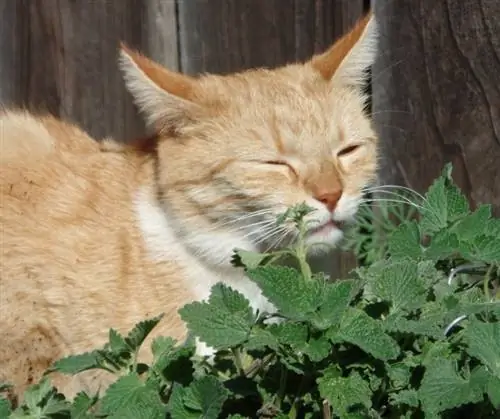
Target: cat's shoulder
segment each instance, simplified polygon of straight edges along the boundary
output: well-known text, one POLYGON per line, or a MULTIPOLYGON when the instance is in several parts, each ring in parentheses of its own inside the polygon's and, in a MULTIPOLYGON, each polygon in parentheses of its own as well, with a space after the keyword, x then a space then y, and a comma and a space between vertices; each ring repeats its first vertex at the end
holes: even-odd
POLYGON ((40 115, 19 109, 0 110, 0 163, 21 164, 35 160, 39 160, 57 151, 77 153, 94 152, 99 150, 99 144, 89 135, 75 124, 67 122, 48 114, 40 115))

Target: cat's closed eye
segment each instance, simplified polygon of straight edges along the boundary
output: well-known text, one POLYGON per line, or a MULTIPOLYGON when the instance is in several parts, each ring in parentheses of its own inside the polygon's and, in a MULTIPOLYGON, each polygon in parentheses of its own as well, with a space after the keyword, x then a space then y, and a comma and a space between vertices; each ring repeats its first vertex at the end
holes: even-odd
POLYGON ((276 165, 286 167, 292 172, 294 176, 297 176, 297 172, 293 166, 287 162, 283 160, 267 160, 262 163, 270 165, 276 165))
POLYGON ((337 153, 337 157, 344 157, 353 153, 358 150, 359 150, 362 145, 363 144, 352 144, 340 149, 337 153))

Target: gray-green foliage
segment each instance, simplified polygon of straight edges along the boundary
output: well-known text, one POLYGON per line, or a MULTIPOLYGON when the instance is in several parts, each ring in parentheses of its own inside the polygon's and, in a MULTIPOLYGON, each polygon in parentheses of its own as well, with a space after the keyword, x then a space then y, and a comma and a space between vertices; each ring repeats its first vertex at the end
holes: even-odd
MULTIPOLYGON (((403 209, 383 208, 384 228, 351 236, 351 243, 358 254, 364 253, 366 265, 355 270, 348 279, 331 282, 323 275, 312 274, 305 257, 303 216, 309 211, 304 205, 291 209, 278 222, 294 222, 301 234, 295 247, 264 254, 236 250, 233 269, 243 269, 278 310, 277 314, 254 313, 244 295, 223 284, 215 284, 208 300, 187 305, 179 311, 193 336, 182 344, 168 337, 155 337, 151 346, 154 361, 148 366, 137 362, 138 349, 162 316, 141 322, 126 337, 111 329, 108 345, 89 353, 72 356, 56 362, 42 381, 27 389, 22 406, 14 407, 0 397, 0 418, 148 418, 330 418, 495 418, 500 407, 500 303, 496 297, 500 262, 500 220, 492 217, 490 207, 485 205, 471 212, 465 198, 451 180, 451 167, 447 166, 419 204, 419 217, 405 217, 403 209), (81 393, 69 401, 50 385, 50 371, 72 374, 98 367, 116 374, 116 381, 101 395, 81 393), (218 350, 213 364, 194 355, 194 336, 218 350), (275 264, 283 257, 296 257, 298 269, 275 264), (470 268, 451 277, 448 273, 458 265, 470 268), (396 212, 396 222, 389 221, 396 212)), ((368 213, 369 217, 381 217, 380 213, 368 213)))

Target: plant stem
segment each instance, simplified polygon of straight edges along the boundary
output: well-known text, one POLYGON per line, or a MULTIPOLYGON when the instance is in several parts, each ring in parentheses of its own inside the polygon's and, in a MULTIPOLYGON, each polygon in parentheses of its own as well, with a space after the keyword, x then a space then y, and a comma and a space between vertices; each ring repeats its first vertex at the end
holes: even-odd
POLYGON ((323 415, 323 419, 330 419, 332 418, 330 406, 329 402, 326 400, 324 400, 323 403, 323 409, 322 407, 323 415))
POLYGON ((240 375, 244 376, 245 374, 241 357, 241 351, 240 347, 235 347, 237 348, 232 348, 232 352, 234 357, 235 364, 240 375))
POLYGON ((283 402, 286 389, 287 379, 287 372, 286 368, 282 365, 281 364, 280 382, 280 386, 275 400, 275 404, 281 411, 281 406, 283 402))

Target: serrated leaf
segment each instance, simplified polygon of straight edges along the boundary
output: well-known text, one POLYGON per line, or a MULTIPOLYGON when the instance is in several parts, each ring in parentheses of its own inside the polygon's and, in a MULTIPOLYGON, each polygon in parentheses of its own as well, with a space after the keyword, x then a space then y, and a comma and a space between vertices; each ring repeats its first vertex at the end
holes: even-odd
POLYGON ((424 283, 420 278, 417 262, 407 259, 403 259, 396 261, 389 260, 377 265, 372 269, 367 281, 366 291, 369 292, 369 297, 388 302, 390 306, 391 313, 395 313, 401 311, 410 311, 422 305, 426 299, 427 290, 424 283))
POLYGON ((270 258, 272 256, 268 253, 261 253, 249 251, 241 249, 235 249, 234 254, 231 261, 233 265, 237 267, 244 267, 248 269, 254 269, 258 267, 270 258))
POLYGON ((155 388, 147 385, 134 373, 129 375, 120 377, 116 382, 110 385, 101 401, 100 408, 100 413, 109 415, 110 418, 119 419, 163 419, 165 416, 165 408, 155 388))
POLYGON ((11 412, 11 407, 10 402, 2 397, 0 397, 0 418, 8 418, 12 411, 11 412))
POLYGON ((130 349, 133 351, 137 350, 142 344, 149 334, 163 318, 164 314, 157 315, 158 316, 142 321, 134 326, 134 327, 128 334, 125 340, 130 349))
POLYGON ((370 409, 372 405, 371 396, 372 398, 372 392, 367 381, 360 376, 358 372, 353 372, 347 377, 339 377, 336 367, 330 373, 330 368, 323 372, 323 376, 317 379, 318 387, 321 397, 328 400, 335 414, 341 418, 348 418, 349 412, 351 408, 362 406, 366 409, 370 409))
POLYGON ((317 337, 310 337, 306 345, 303 350, 312 362, 319 362, 328 357, 332 349, 332 345, 327 336, 323 335, 317 337))
POLYGON ((424 253, 426 258, 431 259, 436 261, 447 258, 460 252, 461 243, 459 242, 458 237, 455 233, 448 230, 442 230, 433 236, 431 240, 430 245, 426 248, 424 253))
POLYGON ((247 299, 242 294, 228 286, 221 283, 212 286, 211 294, 207 302, 194 302, 185 306, 179 310, 181 317, 187 324, 190 331, 208 345, 217 349, 230 348, 241 344, 247 340, 249 336, 251 328, 255 321, 255 317, 247 299))
POLYGON ((452 166, 446 165, 440 178, 435 181, 428 190, 425 196, 421 211, 422 217, 420 225, 425 233, 434 233, 448 226, 448 223, 457 219, 461 216, 465 216, 469 211, 468 201, 458 188, 453 182, 451 176, 452 166))
POLYGON ((400 349, 396 341, 389 336, 384 330, 382 323, 370 317, 362 310, 355 308, 350 308, 344 317, 341 322, 340 329, 333 329, 329 332, 329 336, 335 344, 343 341, 348 342, 357 346, 369 354, 378 359, 386 361, 396 358, 400 354, 400 349))
POLYGON ((423 254, 423 249, 421 245, 421 240, 419 226, 415 221, 410 221, 405 223, 400 224, 396 230, 391 234, 388 240, 388 245, 389 253, 393 259, 408 258, 415 260, 420 260, 423 254))
POLYGON ((316 309, 318 305, 318 301, 321 291, 318 281, 306 281, 297 270, 288 267, 280 266, 266 266, 253 269, 247 271, 247 276, 257 284, 262 291, 263 295, 272 303, 273 303, 282 315, 292 320, 307 320, 316 309))
POLYGON ((100 367, 99 355, 97 351, 93 351, 77 355, 72 355, 61 359, 55 362, 48 370, 48 372, 58 371, 59 372, 65 374, 73 375, 84 371, 100 367))
POLYGON ((24 401, 27 407, 31 410, 36 410, 40 405, 43 400, 48 398, 53 391, 53 388, 48 378, 44 377, 39 383, 30 386, 24 393, 24 401))
POLYGON ((389 377, 391 381, 393 388, 397 389, 401 389, 409 385, 411 376, 412 375, 411 371, 410 366, 404 363, 396 363, 387 367, 389 377))
POLYGON ((390 405, 405 405, 416 408, 419 406, 419 402, 418 393, 415 389, 406 389, 400 391, 396 393, 392 393, 389 395, 390 405))
POLYGON ((330 284, 326 284, 323 292, 320 297, 319 306, 315 315, 310 317, 312 325, 318 329, 323 330, 327 329, 332 326, 338 324, 354 296, 354 291, 357 290, 356 284, 350 280, 343 280, 330 284))
POLYGON ((465 258, 488 263, 496 263, 500 262, 500 237, 495 237, 484 234, 482 235, 477 235, 473 240, 461 242, 459 249, 465 258))
POLYGON ((500 378, 500 323, 486 323, 475 319, 471 319, 463 334, 463 339, 467 346, 466 351, 472 356, 482 361, 492 374, 498 378, 500 378))
POLYGON ((223 405, 229 394, 228 390, 224 387, 222 383, 213 376, 206 376, 194 382, 190 386, 186 388, 183 399, 184 405, 191 409, 199 412, 203 417, 208 419, 211 418, 216 419, 221 411, 223 405))
POLYGON ((70 411, 71 419, 91 419, 87 412, 93 406, 97 403, 98 399, 97 395, 90 397, 84 392, 79 392, 75 397, 72 404, 70 411))
POLYGON ((273 335, 270 331, 266 329, 254 328, 251 332, 249 339, 245 346, 246 350, 262 350, 266 348, 277 350, 278 346, 278 341, 275 335, 273 335))
POLYGON ((485 231, 488 221, 491 217, 491 205, 480 205, 474 212, 461 219, 454 225, 450 229, 451 232, 456 234, 460 241, 464 241, 473 240, 477 236, 482 235, 485 231))
POLYGON ((492 376, 491 376, 489 381, 487 384, 486 391, 490 400, 495 409, 500 409, 500 378, 492 376))
POLYGON ((111 328, 109 331, 109 349, 114 352, 117 353, 130 352, 131 350, 128 346, 126 342, 124 337, 117 331, 116 330, 111 328))
POLYGON ((153 361, 151 366, 151 370, 156 372, 156 374, 168 383, 174 381, 186 384, 190 382, 193 372, 193 366, 190 359, 194 353, 195 347, 192 345, 176 345, 176 341, 169 337, 160 336, 154 339, 152 343, 153 361))
POLYGON ((419 392, 419 397, 425 412, 431 414, 436 414, 448 409, 451 409, 469 403, 476 403, 483 399, 483 386, 476 384, 472 378, 466 379, 458 374, 455 364, 452 360, 445 358, 436 358, 428 365, 424 374, 419 392))

